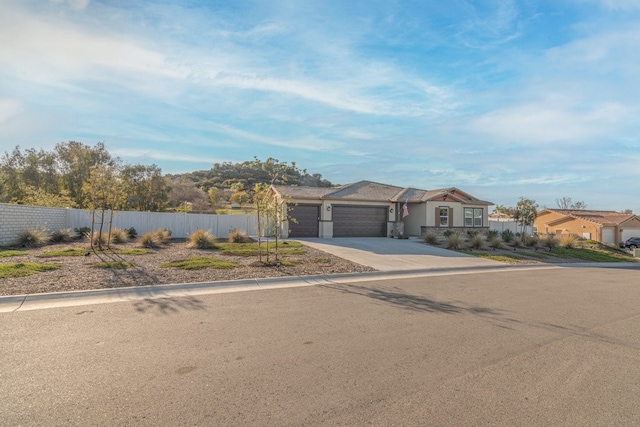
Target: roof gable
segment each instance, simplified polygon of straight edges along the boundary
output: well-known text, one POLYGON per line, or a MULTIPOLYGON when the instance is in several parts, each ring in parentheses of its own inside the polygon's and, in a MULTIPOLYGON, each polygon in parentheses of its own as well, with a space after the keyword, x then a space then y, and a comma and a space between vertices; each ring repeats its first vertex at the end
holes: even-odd
POLYGON ((434 190, 424 190, 413 188, 405 188, 364 180, 338 187, 327 188, 323 187, 295 186, 271 186, 277 193, 285 197, 293 199, 338 200, 353 201, 396 202, 407 202, 420 203, 436 200, 445 200, 459 202, 464 204, 491 205, 493 203, 480 200, 454 187, 434 190))
POLYGON ((355 183, 346 185, 338 188, 331 192, 324 195, 323 198, 328 199, 355 200, 378 201, 389 201, 404 189, 394 186, 368 181, 360 181, 355 183))
POLYGON ((588 221, 602 225, 618 225, 631 219, 637 215, 631 214, 626 214, 614 211, 584 210, 574 210, 552 209, 546 209, 546 211, 559 214, 564 216, 588 221))

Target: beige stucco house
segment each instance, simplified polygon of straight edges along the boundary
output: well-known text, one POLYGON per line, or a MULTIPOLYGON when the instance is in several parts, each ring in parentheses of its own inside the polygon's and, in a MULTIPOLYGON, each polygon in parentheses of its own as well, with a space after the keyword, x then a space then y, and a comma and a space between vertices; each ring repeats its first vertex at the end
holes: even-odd
POLYGON ((289 211, 288 216, 296 220, 286 221, 282 230, 285 237, 377 237, 392 236, 396 233, 412 236, 424 235, 429 230, 440 234, 446 230, 464 231, 470 229, 484 231, 488 229, 488 208, 492 203, 478 199, 454 187, 434 190, 424 190, 400 187, 368 181, 361 181, 339 187, 327 188, 296 186, 272 186, 279 199, 286 201, 289 211), (403 215, 405 203, 408 211, 407 217, 403 215))
POLYGON ((538 234, 553 234, 557 235, 574 234, 586 239, 590 239, 610 244, 616 245, 630 237, 640 236, 640 216, 633 214, 628 214, 612 211, 545 209, 538 213, 534 226, 538 234))

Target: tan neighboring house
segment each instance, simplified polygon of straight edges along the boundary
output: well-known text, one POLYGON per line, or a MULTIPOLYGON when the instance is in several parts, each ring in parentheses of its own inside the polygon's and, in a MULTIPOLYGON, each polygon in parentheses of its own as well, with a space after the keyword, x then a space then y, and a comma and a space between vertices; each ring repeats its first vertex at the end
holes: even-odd
POLYGON ((421 236, 430 230, 440 234, 446 230, 455 230, 464 231, 470 229, 484 231, 488 229, 488 209, 493 203, 478 199, 456 188, 450 188, 434 190, 423 190, 412 188, 405 188, 368 181, 360 181, 339 187, 327 188, 296 186, 272 186, 278 197, 287 202, 290 217, 296 221, 285 221, 283 228, 283 237, 299 238, 306 237, 382 237, 391 236, 396 232, 411 236, 421 236), (403 217, 405 203, 409 214, 403 217))
POLYGON ((633 214, 626 214, 613 211, 579 210, 545 209, 538 213, 534 226, 539 234, 553 234, 557 235, 574 234, 584 238, 610 244, 617 245, 632 236, 640 236, 640 216, 633 214))

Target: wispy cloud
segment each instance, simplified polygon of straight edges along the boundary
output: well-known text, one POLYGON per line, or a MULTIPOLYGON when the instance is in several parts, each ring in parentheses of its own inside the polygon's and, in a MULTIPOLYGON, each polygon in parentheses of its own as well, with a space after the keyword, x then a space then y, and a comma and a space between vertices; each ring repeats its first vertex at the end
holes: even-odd
POLYGON ((639 147, 640 86, 640 3, 632 0, 577 0, 570 2, 485 1, 419 2, 325 2, 257 1, 201 2, 161 1, 114 2, 79 0, 4 0, 0 24, 0 52, 0 150, 81 138, 88 144, 103 140, 116 154, 133 161, 155 160, 167 171, 210 167, 211 163, 273 157, 292 162, 337 182, 367 179, 426 188, 455 186, 487 193, 477 195, 504 205, 520 196, 547 197, 555 191, 579 200, 581 188, 610 194, 608 187, 627 188, 629 193, 640 191, 640 172, 630 166, 639 147), (623 181, 615 169, 623 164, 627 171, 623 181))

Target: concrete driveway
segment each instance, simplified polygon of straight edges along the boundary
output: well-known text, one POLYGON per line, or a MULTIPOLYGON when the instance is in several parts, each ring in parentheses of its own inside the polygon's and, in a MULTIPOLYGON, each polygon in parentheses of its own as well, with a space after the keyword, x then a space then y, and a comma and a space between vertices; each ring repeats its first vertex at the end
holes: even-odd
POLYGON ((488 267, 504 266, 504 264, 428 245, 416 238, 404 240, 380 237, 372 237, 368 238, 321 238, 295 239, 309 246, 351 261, 374 268, 381 271, 397 271, 452 268, 488 267))

